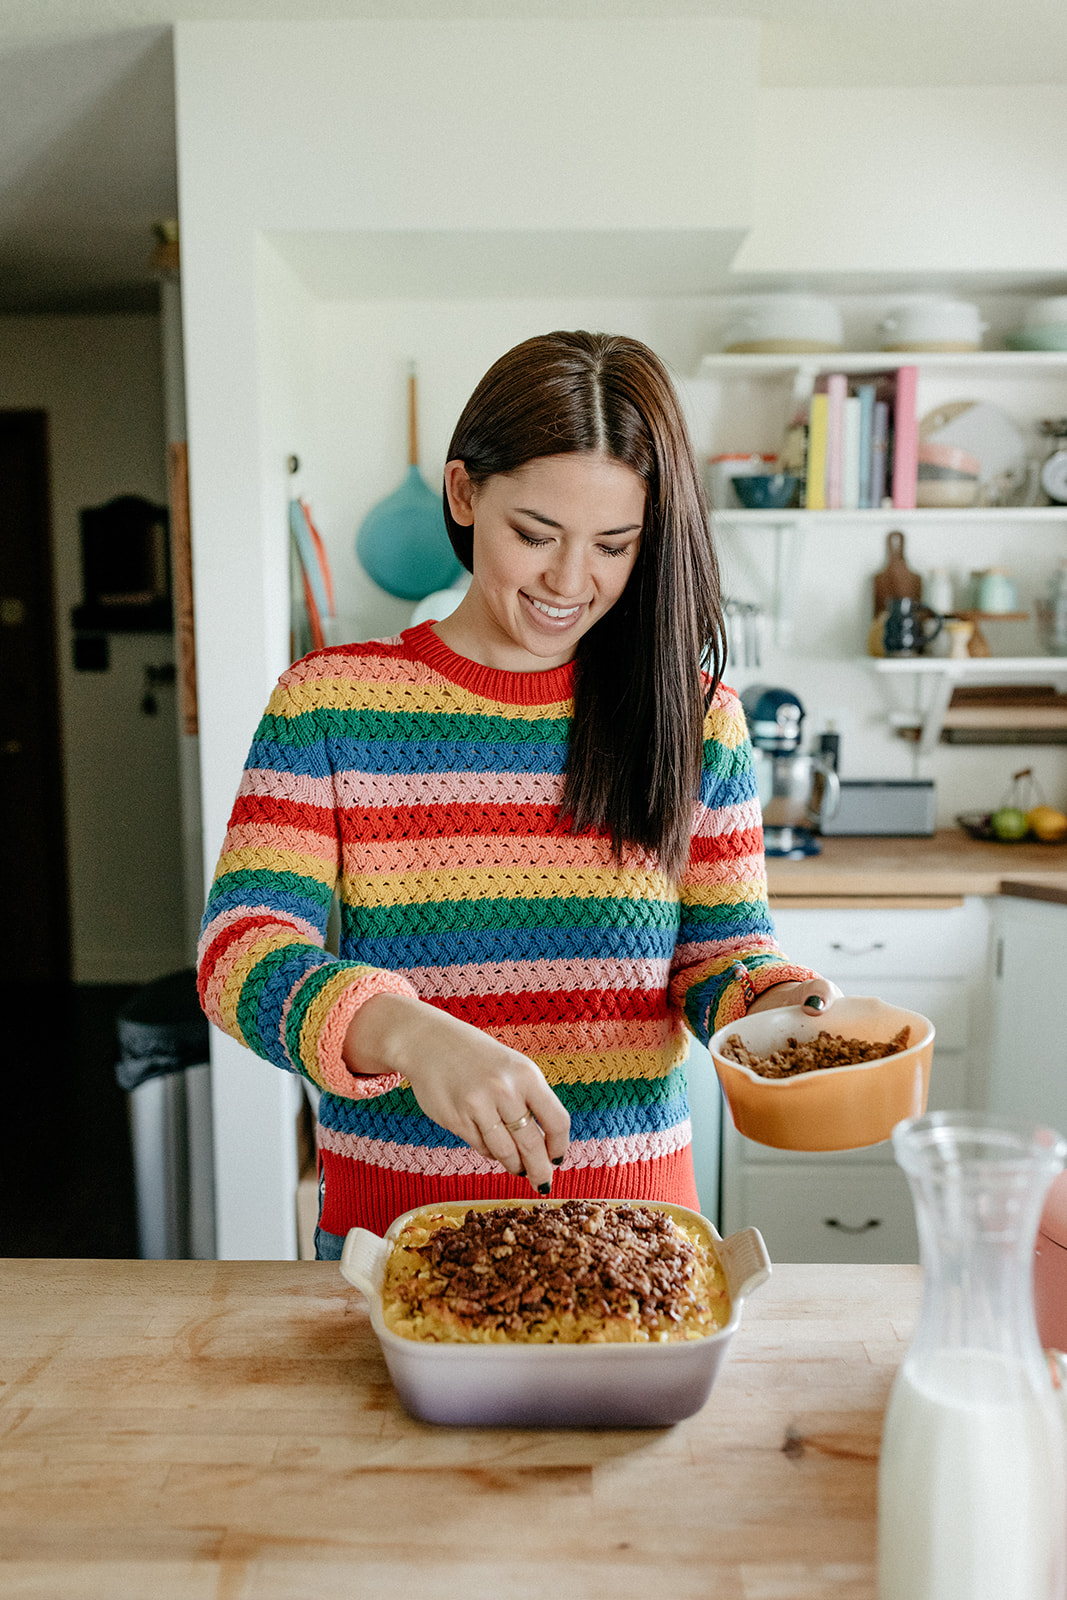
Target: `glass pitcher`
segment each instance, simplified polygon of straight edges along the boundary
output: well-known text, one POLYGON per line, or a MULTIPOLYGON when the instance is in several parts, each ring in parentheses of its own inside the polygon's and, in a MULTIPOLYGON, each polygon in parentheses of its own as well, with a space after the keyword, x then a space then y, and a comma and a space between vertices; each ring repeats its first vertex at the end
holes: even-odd
POLYGON ((974 1113, 939 1112, 901 1122, 892 1134, 895 1157, 909 1180, 917 1216, 923 1277, 919 1322, 891 1393, 883 1430, 878 1489, 878 1600, 1063 1600, 1067 1486, 1064 1425, 1036 1331, 1031 1274, 1037 1226, 1046 1190, 1067 1156, 1067 1141, 1051 1130, 974 1113))

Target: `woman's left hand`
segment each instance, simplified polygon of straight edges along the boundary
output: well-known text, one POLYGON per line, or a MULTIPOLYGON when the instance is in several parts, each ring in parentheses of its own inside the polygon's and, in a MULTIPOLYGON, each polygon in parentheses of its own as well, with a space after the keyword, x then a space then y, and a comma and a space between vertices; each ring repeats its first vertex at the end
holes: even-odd
POLYGON ((823 1012, 830 1007, 834 999, 842 997, 843 993, 837 985, 820 976, 816 975, 811 978, 798 982, 791 981, 778 984, 762 992, 748 1008, 748 1014, 789 1006, 801 1006, 813 1015, 823 1012))

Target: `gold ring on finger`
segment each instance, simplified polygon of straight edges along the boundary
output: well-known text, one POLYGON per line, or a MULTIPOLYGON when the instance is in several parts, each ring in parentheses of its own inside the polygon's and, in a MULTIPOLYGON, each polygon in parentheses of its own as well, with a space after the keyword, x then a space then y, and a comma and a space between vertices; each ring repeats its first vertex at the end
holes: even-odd
POLYGON ((520 1130, 529 1124, 531 1120, 531 1116, 528 1112, 513 1121, 503 1121, 501 1125, 510 1133, 514 1133, 520 1130))

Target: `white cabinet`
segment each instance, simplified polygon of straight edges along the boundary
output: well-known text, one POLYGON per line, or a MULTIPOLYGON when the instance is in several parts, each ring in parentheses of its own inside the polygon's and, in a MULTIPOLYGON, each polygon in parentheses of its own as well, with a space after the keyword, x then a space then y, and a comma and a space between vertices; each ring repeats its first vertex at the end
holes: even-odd
MULTIPOLYGON (((989 911, 985 900, 970 897, 957 906, 933 909, 885 909, 782 910, 775 913, 777 936, 787 957, 821 972, 849 994, 874 996, 927 1015, 937 1028, 928 1109, 957 1109, 981 1104, 985 1092, 988 1009, 989 911)), ((853 1151, 811 1154, 777 1151, 741 1137, 726 1114, 723 1123, 721 1232, 753 1224, 762 1230, 773 1261, 914 1261, 918 1259, 912 1199, 888 1143, 853 1151)))
POLYGON ((1045 1124, 1067 1134, 1067 906, 1029 898, 1001 897, 994 903, 993 1022, 988 1097, 989 1110, 1045 1124))

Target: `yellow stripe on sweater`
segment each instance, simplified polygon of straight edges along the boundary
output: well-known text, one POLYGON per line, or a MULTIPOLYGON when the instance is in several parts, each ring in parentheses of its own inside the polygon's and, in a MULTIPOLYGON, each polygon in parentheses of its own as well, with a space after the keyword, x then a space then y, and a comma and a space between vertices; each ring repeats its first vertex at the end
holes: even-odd
POLYGON ((669 1076, 688 1055, 688 1034, 678 1036, 677 1046, 672 1050, 620 1051, 591 1052, 587 1054, 569 1053, 538 1053, 537 1061, 549 1082, 555 1084, 595 1083, 605 1081, 647 1080, 669 1076))
POLYGON ((684 904, 690 906, 712 906, 745 905, 761 902, 765 897, 764 881, 762 875, 747 882, 719 883, 687 883, 684 896, 684 904))
POLYGON ((468 870, 450 869, 374 876, 350 874, 343 875, 341 891, 345 903, 374 907, 483 899, 546 900, 568 898, 674 903, 675 889, 663 875, 649 871, 625 871, 609 873, 594 869, 525 869, 500 867, 468 870))
POLYGON ((458 685, 395 683, 367 680, 356 674, 349 678, 328 678, 275 689, 267 706, 270 715, 286 719, 306 714, 319 708, 331 708, 351 712, 354 699, 361 711, 408 715, 443 715, 452 714, 520 721, 559 720, 570 716, 573 704, 571 698, 537 705, 505 703, 479 696, 458 685))
POLYGON ((252 943, 245 947, 233 966, 228 970, 218 997, 218 1010, 223 1028, 244 1044, 248 1044, 238 1024, 238 1008, 244 987, 254 967, 275 949, 290 949, 296 944, 311 944, 310 940, 295 938, 291 926, 266 931, 252 943))
POLYGON ((250 872, 289 873, 316 881, 332 889, 336 879, 335 863, 310 854, 266 848, 251 848, 246 847, 222 853, 216 875, 216 882, 228 873, 250 872))
MULTIPOLYGON (((310 1004, 301 1023, 298 1045, 299 1062, 310 1072, 317 1082, 322 1082, 318 1054, 318 1041, 328 1014, 344 991, 375 969, 345 964, 325 982, 310 1004)), ((293 1005, 299 1001, 299 987, 292 994, 293 1005)))

